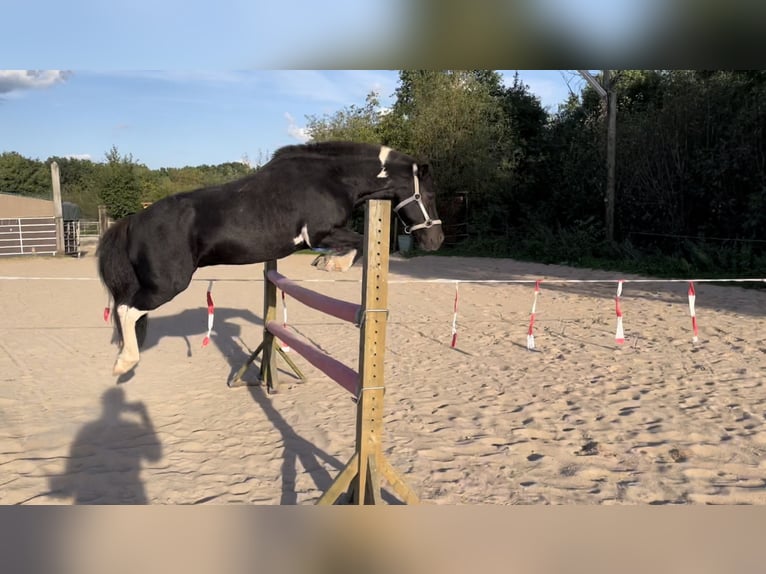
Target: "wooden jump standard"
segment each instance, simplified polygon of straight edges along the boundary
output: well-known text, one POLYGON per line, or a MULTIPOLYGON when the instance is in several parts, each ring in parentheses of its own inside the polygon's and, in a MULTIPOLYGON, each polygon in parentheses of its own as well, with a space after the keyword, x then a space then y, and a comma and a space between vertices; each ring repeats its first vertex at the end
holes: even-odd
POLYGON ((346 491, 349 504, 381 504, 380 475, 386 478, 400 498, 407 504, 418 504, 417 496, 394 469, 382 451, 385 343, 387 322, 390 213, 390 200, 369 200, 365 214, 365 231, 362 302, 358 305, 320 294, 300 286, 278 273, 276 261, 266 262, 264 268, 264 340, 230 381, 229 386, 237 384, 249 366, 262 353, 260 376, 270 392, 278 389, 277 355, 281 355, 301 379, 306 378, 277 344, 277 337, 355 396, 357 400, 356 444, 354 454, 329 488, 320 498, 316 504, 335 504, 346 491), (279 324, 276 319, 277 288, 310 307, 360 326, 359 368, 357 372, 322 352, 279 324))

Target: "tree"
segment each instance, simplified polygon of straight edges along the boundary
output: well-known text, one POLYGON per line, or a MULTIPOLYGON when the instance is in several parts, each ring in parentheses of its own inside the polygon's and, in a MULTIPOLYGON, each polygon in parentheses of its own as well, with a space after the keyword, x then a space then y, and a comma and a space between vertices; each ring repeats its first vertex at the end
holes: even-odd
POLYGON ((507 128, 498 100, 492 94, 497 85, 491 81, 494 77, 478 76, 470 71, 433 71, 417 70, 400 72, 400 85, 397 91, 397 100, 391 113, 390 125, 398 124, 396 147, 427 159, 434 165, 434 171, 440 193, 450 195, 457 191, 467 190, 478 197, 490 192, 496 169, 497 151, 507 128))
POLYGON ((316 116, 307 116, 307 131, 310 136, 310 140, 316 142, 334 140, 342 140, 371 143, 382 143, 380 130, 381 114, 379 98, 377 93, 371 92, 367 95, 365 105, 361 107, 351 105, 331 115, 325 115, 320 118, 316 116))
POLYGON ((5 152, 0 155, 0 193, 17 193, 23 195, 45 198, 50 198, 52 193, 49 168, 40 161, 27 158, 16 152, 5 152))
POLYGON ((114 145, 105 155, 107 162, 100 183, 100 197, 107 210, 108 215, 114 219, 119 219, 125 216, 138 211, 141 207, 141 197, 142 191, 140 182, 136 172, 136 165, 131 155, 122 156, 114 145))

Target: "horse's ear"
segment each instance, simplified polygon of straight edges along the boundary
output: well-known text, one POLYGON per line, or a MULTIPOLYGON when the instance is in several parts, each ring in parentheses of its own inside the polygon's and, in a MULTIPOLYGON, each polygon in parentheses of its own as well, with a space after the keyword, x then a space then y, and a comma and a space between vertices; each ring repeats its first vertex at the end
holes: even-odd
POLYGON ((430 172, 430 165, 427 163, 419 163, 418 166, 418 173, 420 177, 428 177, 428 176, 430 172))

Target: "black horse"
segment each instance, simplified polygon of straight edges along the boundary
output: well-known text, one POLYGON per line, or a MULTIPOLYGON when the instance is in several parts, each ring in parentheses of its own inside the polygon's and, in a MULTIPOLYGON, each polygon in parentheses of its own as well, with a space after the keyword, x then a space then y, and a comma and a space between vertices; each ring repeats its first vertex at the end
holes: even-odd
POLYGON ((222 264, 250 264, 283 258, 301 248, 322 248, 330 251, 313 262, 319 268, 345 270, 362 254, 362 236, 346 228, 354 208, 369 199, 391 199, 407 233, 413 232, 422 248, 429 251, 439 249, 444 237, 438 217, 429 166, 385 146, 343 142, 327 142, 283 147, 275 153, 272 160, 253 174, 237 181, 170 196, 156 202, 144 210, 117 221, 102 237, 98 250, 99 274, 112 299, 117 340, 121 348, 113 370, 115 375, 127 374, 139 361, 139 350, 146 332, 147 312, 156 309, 187 288, 196 268, 222 264))

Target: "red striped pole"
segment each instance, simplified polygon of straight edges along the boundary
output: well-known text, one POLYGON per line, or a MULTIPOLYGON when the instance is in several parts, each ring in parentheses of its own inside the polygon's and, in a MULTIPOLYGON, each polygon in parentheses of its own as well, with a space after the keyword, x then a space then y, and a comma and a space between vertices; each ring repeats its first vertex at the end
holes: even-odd
POLYGON ((697 324, 695 307, 696 299, 696 293, 694 284, 691 280, 689 283, 688 295, 690 316, 692 320, 693 336, 692 340, 694 344, 698 342, 698 328, 697 324))
POLYGON ((451 348, 455 348, 457 340, 457 325, 458 303, 458 286, 459 284, 456 280, 455 285, 455 294, 453 310, 452 333, 451 348))
POLYGON ((618 281, 617 293, 615 299, 615 305, 617 320, 617 324, 616 331, 615 340, 617 344, 623 344, 625 341, 625 337, 623 327, 623 315, 621 309, 620 300, 622 292, 623 279, 618 281))
POLYGON ((541 280, 537 280, 535 283, 534 292, 534 296, 533 303, 531 311, 527 337, 527 346, 528 350, 535 350, 534 331, 534 325, 536 313, 536 307, 538 299, 540 292, 540 284, 541 280))
POLYGON ((211 292, 213 285, 213 281, 210 281, 206 296, 207 300, 208 314, 208 328, 207 333, 202 343, 202 347, 206 347, 209 343, 214 321, 214 305, 211 292))
MULTIPOLYGON (((287 330, 287 311, 285 294, 284 290, 280 290, 281 294, 281 298, 283 311, 283 327, 287 330)), ((285 353, 290 351, 290 347, 280 339, 278 339, 279 345, 285 353)))

